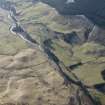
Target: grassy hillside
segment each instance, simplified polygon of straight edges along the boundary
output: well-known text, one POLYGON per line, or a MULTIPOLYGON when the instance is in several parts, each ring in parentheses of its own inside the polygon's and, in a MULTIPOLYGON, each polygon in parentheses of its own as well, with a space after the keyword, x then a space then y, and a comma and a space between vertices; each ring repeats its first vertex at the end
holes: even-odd
MULTIPOLYGON (((92 87, 96 84, 100 84, 105 82, 102 77, 101 73, 105 68, 105 46, 102 45, 98 43, 92 42, 87 42, 89 41, 85 38, 86 32, 91 31, 93 27, 93 25, 89 20, 82 16, 61 16, 55 9, 50 7, 47 5, 42 3, 34 4, 34 5, 30 2, 25 2, 28 0, 22 0, 20 3, 20 0, 10 0, 15 2, 16 4, 17 13, 20 13, 16 17, 24 29, 34 38, 41 44, 45 41, 49 39, 52 39, 52 43, 47 44, 52 47, 52 50, 57 57, 81 80, 84 84, 92 87), (70 36, 74 31, 80 41, 77 45, 77 43, 69 43, 63 39, 68 35, 70 36), (59 36, 56 39, 55 36, 59 36), (73 66, 73 69, 69 68, 73 66)), ((70 91, 65 85, 62 85, 63 81, 61 77, 54 72, 49 72, 54 70, 53 69, 48 63, 44 65, 40 65, 40 63, 46 62, 47 59, 40 53, 28 50, 29 46, 29 44, 25 43, 22 39, 16 36, 11 34, 8 29, 11 23, 11 21, 5 16, 6 12, 6 11, 1 10, 4 12, 0 12, 1 19, 3 15, 4 20, 6 24, 4 24, 1 20, 0 25, 4 27, 5 27, 5 29, 1 27, 0 32, 0 38, 3 38, 0 42, 0 55, 9 55, 13 57, 12 60, 14 61, 7 65, 8 69, 16 69, 17 74, 20 78, 22 74, 22 79, 23 79, 24 75, 30 74, 32 79, 32 84, 30 83, 31 79, 27 80, 12 80, 14 81, 18 84, 18 82, 24 84, 25 81, 25 87, 22 88, 22 86, 23 85, 17 85, 21 87, 16 90, 14 88, 14 84, 12 90, 9 86, 9 91, 7 88, 7 92, 5 96, 6 97, 9 95, 11 96, 9 98, 4 98, 9 100, 15 96, 17 101, 21 96, 21 93, 18 94, 18 97, 16 97, 16 92, 20 91, 22 89, 22 99, 26 100, 29 95, 30 97, 28 98, 32 105, 34 105, 35 102, 38 98, 39 97, 36 97, 41 95, 41 102, 45 104, 46 105, 66 105, 64 104, 68 102, 68 92, 70 92, 70 94, 75 93, 75 86, 74 89, 70 87, 70 91), (24 98, 24 94, 25 94, 23 90, 26 89, 25 92, 29 88, 31 88, 27 85, 32 85, 32 92, 36 94, 31 96, 30 93, 31 89, 28 90, 30 91, 26 94, 27 98, 24 98), (46 91, 46 86, 42 89, 43 83, 43 78, 44 80, 45 86, 46 84, 46 80, 50 84, 46 91), (40 66, 39 67, 33 66, 39 64, 40 66), (56 92, 58 91, 63 91, 60 93, 56 92), (40 80, 35 80, 37 77, 40 80), (24 51, 29 52, 29 54, 28 54, 24 51), (23 72, 22 73, 19 71, 23 70, 23 72), (32 59, 34 55, 34 60, 32 60, 32 59), (24 72, 25 68, 27 71, 24 72), (30 66, 31 62, 33 64, 30 66), (34 80, 36 81, 34 85, 34 80), (33 54, 31 56, 30 53, 31 53, 33 54), (35 78, 33 79, 34 76, 36 76, 35 78), (36 100, 33 100, 34 97, 36 100), (27 56, 31 57, 27 58, 27 56), (28 66, 27 68, 27 64, 29 64, 28 66), (37 81, 41 81, 41 85, 40 82, 37 81), (43 96, 44 94, 45 92, 45 96, 43 96), (49 104, 48 100, 50 100, 49 104), (25 52, 26 55, 24 55, 25 52), (28 58, 29 61, 27 61, 28 58), (26 49, 25 51, 23 50, 26 49), (59 82, 59 87, 58 85, 59 82), (51 94, 48 93, 50 92, 51 94)), ((92 94, 97 97, 95 98, 101 100, 102 104, 103 105, 105 105, 105 95, 98 91, 93 89, 93 90, 90 89, 91 94, 92 94)), ((40 97, 39 100, 37 103, 40 101, 40 97)), ((16 76, 16 73, 12 73, 15 74, 16 76)))
MULTIPOLYGON (((58 56, 60 60, 64 62, 67 66, 71 65, 76 64, 79 62, 85 63, 84 64, 74 69, 73 72, 86 84, 91 86, 95 84, 99 84, 104 82, 101 73, 103 71, 105 63, 101 63, 105 58, 105 57, 100 55, 101 51, 105 50, 105 47, 99 44, 93 43, 85 43, 81 45, 77 45, 73 46, 65 42, 62 39, 58 40, 54 40, 52 45, 54 49, 54 53, 58 56)), ((75 31, 80 38, 84 38, 83 34, 85 33, 86 29, 87 29, 91 26, 84 22, 80 23, 81 19, 77 18, 67 17, 61 16, 54 10, 46 5, 40 3, 34 6, 31 6, 28 8, 24 10, 21 11, 23 11, 22 16, 19 17, 21 23, 25 25, 24 26, 28 24, 27 22, 34 23, 38 22, 37 21, 44 24, 51 30, 55 32, 61 33, 63 35, 67 35, 65 34, 73 32, 75 31)), ((47 34, 48 36, 52 35, 48 32, 44 31, 45 30, 44 28, 46 27, 42 27, 34 24, 35 25, 32 25, 30 24, 27 29, 28 32, 32 35, 36 37, 37 35, 43 37, 47 34)), ((102 99, 103 103, 103 105, 105 104, 104 99, 104 95, 99 95, 97 94, 96 96, 102 99)))

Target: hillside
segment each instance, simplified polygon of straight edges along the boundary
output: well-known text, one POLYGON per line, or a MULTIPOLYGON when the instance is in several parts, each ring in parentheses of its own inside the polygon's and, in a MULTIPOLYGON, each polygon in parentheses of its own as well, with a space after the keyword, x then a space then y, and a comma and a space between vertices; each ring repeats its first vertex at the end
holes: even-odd
POLYGON ((70 16, 60 15, 58 11, 48 5, 41 2, 35 2, 34 4, 28 0, 22 0, 20 3, 20 0, 9 0, 12 5, 15 9, 16 14, 9 8, 5 8, 1 6, 0 11, 0 39, 1 37, 0 46, 0 105, 18 105, 16 104, 23 105, 86 105, 105 105, 105 43, 104 45, 105 39, 105 30, 96 26, 88 19, 82 15, 70 16))

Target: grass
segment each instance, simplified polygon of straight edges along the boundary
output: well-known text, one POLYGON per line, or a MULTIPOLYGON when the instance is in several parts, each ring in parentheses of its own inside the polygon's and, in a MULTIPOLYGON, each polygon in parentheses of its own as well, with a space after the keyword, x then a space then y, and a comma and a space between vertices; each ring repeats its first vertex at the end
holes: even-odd
POLYGON ((105 95, 102 93, 96 91, 92 91, 92 93, 95 97, 97 101, 100 101, 102 105, 105 105, 105 95))
POLYGON ((2 40, 0 42, 0 54, 5 54, 10 55, 13 54, 11 55, 15 54, 21 50, 27 48, 26 43, 24 41, 17 37, 11 36, 12 37, 4 38, 6 37, 2 38, 2 40))
POLYGON ((55 53, 61 61, 63 61, 66 66, 67 66, 80 62, 79 60, 72 56, 72 47, 63 41, 61 40, 54 40, 52 46, 53 47, 55 51, 54 50, 55 53))
POLYGON ((73 48, 74 54, 75 57, 79 58, 79 59, 81 59, 82 62, 88 62, 88 61, 93 61, 96 60, 98 58, 97 53, 93 53, 93 52, 98 52, 102 50, 105 50, 105 47, 101 45, 95 43, 93 43, 94 42, 86 43, 80 46, 76 46, 73 48), (88 54, 89 53, 89 54, 88 54), (92 53, 93 53, 93 54, 92 53))
POLYGON ((89 53, 88 55, 88 52, 97 52, 103 50, 105 50, 105 47, 101 45, 91 42, 90 43, 86 43, 80 46, 75 46, 73 50, 74 52, 74 56, 81 60, 81 62, 86 63, 78 67, 73 71, 80 79, 84 81, 84 83, 91 85, 101 83, 105 81, 103 80, 101 75, 101 71, 104 70, 105 65, 104 60, 105 62, 105 58, 104 56, 102 57, 97 56, 97 54, 93 53, 89 53))
MULTIPOLYGON (((27 9, 27 6, 23 6, 25 8, 20 8, 22 7, 21 5, 21 7, 17 5, 18 10, 22 11, 22 14, 19 18, 19 19, 22 25, 23 24, 29 22, 40 21, 42 23, 46 24, 51 30, 62 33, 69 33, 73 31, 74 31, 73 26, 69 24, 67 18, 63 16, 61 16, 53 9, 47 5, 40 3, 36 4, 38 5, 33 6, 29 4, 27 9)), ((81 31, 78 29, 76 29, 76 31, 81 31)), ((25 3, 26 2, 22 3, 25 4, 25 3)))
POLYGON ((103 83, 104 81, 102 78, 101 73, 105 66, 105 64, 84 64, 84 65, 77 68, 73 71, 85 84, 91 85, 96 84, 103 83))
POLYGON ((0 43, 0 54, 5 54, 3 55, 8 54, 6 55, 11 54, 9 55, 17 53, 19 51, 24 48, 28 48, 26 47, 26 43, 18 37, 17 36, 12 34, 9 30, 9 29, 11 22, 7 17, 7 15, 6 11, 2 10, 1 9, 0 16, 4 17, 3 18, 3 21, 0 21, 0 28, 1 26, 0 31, 0 40, 1 38, 0 43))
POLYGON ((36 20, 40 20, 41 16, 42 18, 44 14, 48 11, 49 11, 46 5, 45 7, 43 4, 39 3, 39 5, 33 6, 31 6, 22 11, 23 13, 21 14, 23 14, 21 18, 20 19, 21 22, 24 22, 36 20))

